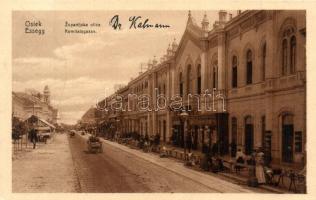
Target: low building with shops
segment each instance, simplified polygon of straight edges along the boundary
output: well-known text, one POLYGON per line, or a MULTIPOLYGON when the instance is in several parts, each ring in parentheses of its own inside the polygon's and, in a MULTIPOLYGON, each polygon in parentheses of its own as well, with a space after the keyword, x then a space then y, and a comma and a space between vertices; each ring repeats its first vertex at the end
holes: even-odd
POLYGON ((45 86, 43 93, 41 93, 35 90, 27 90, 24 92, 12 92, 12 117, 16 118, 22 121, 24 121, 31 117, 33 115, 38 117, 52 124, 57 124, 57 120, 58 110, 51 105, 50 98, 50 92, 48 86, 45 86))

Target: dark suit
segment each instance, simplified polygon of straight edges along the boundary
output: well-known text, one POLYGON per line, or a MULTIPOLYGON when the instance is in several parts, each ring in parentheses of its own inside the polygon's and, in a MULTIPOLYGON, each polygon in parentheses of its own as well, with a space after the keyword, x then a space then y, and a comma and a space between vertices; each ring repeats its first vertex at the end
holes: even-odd
POLYGON ((33 144, 33 149, 37 148, 36 147, 37 137, 37 129, 36 131, 33 127, 30 131, 30 139, 33 144))

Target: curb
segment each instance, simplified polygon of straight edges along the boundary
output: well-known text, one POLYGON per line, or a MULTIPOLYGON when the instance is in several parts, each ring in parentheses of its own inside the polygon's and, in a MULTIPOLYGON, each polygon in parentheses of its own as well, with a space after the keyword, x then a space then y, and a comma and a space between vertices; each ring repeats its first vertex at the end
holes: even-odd
MULTIPOLYGON (((216 185, 212 184, 212 185, 209 184, 204 182, 205 180, 211 182, 212 180, 210 179, 218 179, 218 177, 198 171, 199 170, 193 170, 189 168, 184 168, 186 169, 190 169, 190 170, 193 174, 193 176, 199 175, 203 175, 197 180, 193 178, 188 175, 182 173, 176 169, 169 168, 148 158, 144 157, 140 155, 137 155, 137 153, 128 151, 129 147, 125 145, 119 144, 115 142, 109 141, 102 138, 103 142, 109 145, 119 148, 123 151, 130 153, 136 156, 161 167, 172 172, 185 177, 193 181, 210 188, 215 191, 219 193, 223 193, 223 192, 217 184, 216 185), (127 148, 127 149, 117 147, 117 145, 127 148)), ((241 187, 239 186, 235 186, 235 184, 227 180, 222 180, 220 181, 224 181, 228 184, 232 184, 229 186, 231 187, 229 193, 234 193, 239 192, 246 193, 248 192, 253 193, 254 191, 250 189, 241 187)), ((138 152, 138 150, 134 149, 133 150, 138 152)), ((151 154, 149 155, 153 155, 155 154, 151 154)), ((174 157, 169 157, 172 158, 174 157)), ((180 162, 183 164, 181 161, 180 162)))
MULTIPOLYGON (((287 191, 282 189, 280 189, 266 185, 260 185, 259 188, 264 189, 268 191, 269 191, 280 194, 288 193, 292 193, 291 191, 287 191)), ((217 173, 220 175, 230 179, 234 180, 238 182, 240 182, 244 184, 247 184, 247 179, 245 178, 240 177, 232 175, 225 173, 217 173)))
MULTIPOLYGON (((210 187, 209 186, 201 181, 194 180, 194 179, 179 172, 174 169, 169 169, 165 167, 165 166, 158 163, 157 163, 149 158, 145 158, 141 155, 137 155, 135 152, 131 152, 127 150, 128 149, 130 149, 135 150, 133 151, 137 151, 140 149, 134 148, 130 147, 132 146, 122 144, 112 141, 107 140, 103 138, 100 138, 102 142, 121 149, 122 150, 126 152, 132 153, 134 155, 147 161, 157 165, 166 169, 172 172, 183 176, 208 187, 210 187), (117 146, 119 146, 124 148, 121 148, 117 146)), ((218 175, 237 182, 240 183, 246 184, 247 183, 247 179, 245 178, 239 177, 224 173, 217 173, 218 175)), ((176 152, 171 149, 166 150, 168 151, 169 159, 175 159, 180 162, 182 161, 181 157, 182 157, 181 152, 176 152)), ((288 193, 288 192, 268 186, 264 185, 262 185, 257 188, 263 189, 267 191, 280 194, 283 193, 288 193)), ((214 177, 216 177, 209 174, 205 173, 193 168, 188 168, 190 169, 195 173, 201 173, 207 176, 214 177)), ((87 135, 83 136, 80 135, 81 137, 86 138, 90 136, 88 133, 87 135)), ((220 192, 222 191, 215 189, 217 188, 213 188, 212 189, 218 191, 216 192, 220 192)), ((251 189, 247 189, 243 188, 244 190, 248 190, 252 192, 251 189)), ((151 153, 151 155, 158 155, 155 153, 151 153)), ((226 181, 232 184, 235 184, 227 180, 226 181)), ((241 191, 244 192, 246 191, 241 191)))

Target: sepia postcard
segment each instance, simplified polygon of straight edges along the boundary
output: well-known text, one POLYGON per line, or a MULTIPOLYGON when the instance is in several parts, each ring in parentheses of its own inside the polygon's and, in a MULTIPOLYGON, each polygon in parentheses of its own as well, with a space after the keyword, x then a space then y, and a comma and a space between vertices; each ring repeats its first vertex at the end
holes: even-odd
POLYGON ((224 1, 223 8, 211 1, 202 1, 199 6, 192 4, 184 5, 173 3, 169 5, 164 1, 154 1, 152 5, 143 7, 136 4, 133 9, 126 8, 131 2, 120 1, 122 8, 113 3, 113 9, 107 5, 82 3, 87 8, 66 1, 34 6, 21 4, 18 0, 6 9, 10 31, 3 44, 11 46, 6 51, 8 55, 4 64, 1 87, 6 95, 1 102, 1 116, 5 116, 1 130, 5 145, 1 145, 1 159, 5 164, 0 176, 0 199, 75 199, 85 195, 83 199, 126 198, 223 199, 237 197, 217 195, 223 193, 230 195, 244 195, 239 197, 303 199, 311 199, 314 191, 312 168, 313 162, 310 128, 313 105, 309 105, 311 92, 306 92, 313 82, 312 71, 309 66, 313 58, 310 37, 314 31, 311 16, 315 16, 313 2, 280 2, 261 7, 233 2, 224 1))

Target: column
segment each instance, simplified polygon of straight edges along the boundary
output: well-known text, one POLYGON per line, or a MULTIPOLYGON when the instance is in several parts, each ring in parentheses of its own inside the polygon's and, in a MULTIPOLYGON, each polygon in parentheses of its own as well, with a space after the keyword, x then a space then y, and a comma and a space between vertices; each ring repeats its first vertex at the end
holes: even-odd
POLYGON ((166 141, 169 141, 169 139, 171 135, 171 123, 170 114, 171 114, 168 108, 168 107, 170 104, 170 98, 172 97, 173 89, 173 82, 172 72, 173 72, 171 64, 169 64, 167 72, 167 87, 166 85, 167 90, 166 94, 168 99, 167 103, 167 107, 165 113, 166 111, 166 141))
POLYGON ((225 88, 225 69, 224 71, 225 63, 225 38, 223 34, 223 33, 218 35, 218 90, 221 90, 225 88))
POLYGON ((153 99, 152 97, 152 102, 154 106, 153 105, 152 120, 152 126, 153 134, 156 134, 157 132, 157 122, 156 124, 157 118, 157 112, 154 111, 156 103, 156 93, 155 89, 157 86, 157 73, 155 72, 154 71, 152 79, 153 85, 152 92, 153 96, 152 94, 153 99))
POLYGON ((173 63, 169 68, 168 73, 170 73, 171 85, 172 86, 168 89, 170 90, 169 95, 174 96, 176 92, 176 88, 175 77, 175 67, 173 63))
POLYGON ((207 53, 203 51, 200 57, 201 57, 201 87, 202 95, 208 87, 207 86, 207 82, 209 73, 206 71, 208 71, 207 68, 207 53))

